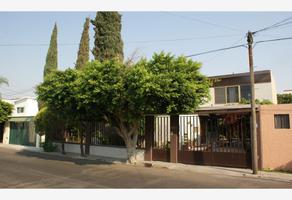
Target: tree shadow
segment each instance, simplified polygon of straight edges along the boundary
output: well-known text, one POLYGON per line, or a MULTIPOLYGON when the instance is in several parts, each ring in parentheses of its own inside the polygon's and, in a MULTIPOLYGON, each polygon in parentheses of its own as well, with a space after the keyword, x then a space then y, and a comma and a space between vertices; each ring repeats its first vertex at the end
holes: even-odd
POLYGON ((24 150, 23 150, 16 153, 19 155, 33 158, 44 159, 42 160, 61 161, 70 162, 79 165, 93 165, 91 164, 98 165, 111 165, 117 163, 125 163, 126 161, 127 160, 102 157, 92 157, 94 156, 86 157, 76 157, 79 155, 70 153, 64 155, 58 152, 47 153, 39 152, 35 152, 24 150))

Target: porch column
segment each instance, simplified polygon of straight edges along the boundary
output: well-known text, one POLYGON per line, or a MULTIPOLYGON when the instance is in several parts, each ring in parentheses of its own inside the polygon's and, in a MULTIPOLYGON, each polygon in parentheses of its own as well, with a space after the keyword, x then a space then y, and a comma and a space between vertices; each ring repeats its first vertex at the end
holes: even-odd
POLYGON ((144 157, 145 161, 152 161, 152 153, 153 143, 154 125, 154 117, 153 115, 151 116, 145 116, 145 152, 144 157))
POLYGON ((179 115, 171 115, 170 118, 170 135, 171 133, 170 140, 170 162, 175 163, 179 162, 178 161, 178 153, 179 135, 179 115))

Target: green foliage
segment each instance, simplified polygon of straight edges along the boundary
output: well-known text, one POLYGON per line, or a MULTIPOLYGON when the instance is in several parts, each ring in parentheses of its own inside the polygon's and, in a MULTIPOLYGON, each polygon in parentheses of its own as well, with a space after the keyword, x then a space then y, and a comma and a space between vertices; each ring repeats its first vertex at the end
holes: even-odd
POLYGON ((288 104, 292 103, 292 94, 278 94, 277 96, 278 104, 288 104))
POLYGON ((54 152, 56 150, 57 146, 58 145, 54 145, 52 141, 46 139, 46 140, 43 144, 42 142, 42 146, 45 152, 54 152))
POLYGON ((261 101, 259 101, 259 104, 262 105, 269 105, 273 104, 270 100, 264 99, 261 101))
POLYGON ((76 96, 76 81, 78 76, 78 72, 72 69, 68 69, 64 71, 56 71, 45 78, 44 82, 38 86, 36 92, 38 96, 38 100, 43 101, 49 107, 54 109, 54 112, 58 112, 58 115, 64 117, 75 116, 77 104, 75 96, 76 96))
POLYGON ((1 100, 0 101, 0 123, 2 123, 8 120, 9 119, 9 115, 11 115, 13 109, 13 105, 9 103, 5 102, 1 100))
POLYGON ((37 114, 34 118, 34 120, 36 128, 36 132, 41 135, 46 135, 46 138, 50 140, 55 139, 57 138, 61 140, 62 134, 65 129, 65 122, 62 117, 61 118, 58 114, 58 112, 54 112, 54 110, 49 108, 50 107, 43 107, 37 114))
POLYGON ((89 34, 90 18, 86 18, 86 20, 84 24, 84 27, 81 39, 80 41, 78 54, 76 63, 75 68, 78 70, 82 70, 85 66, 86 64, 89 60, 89 34))
POLYGON ((95 35, 94 37, 95 39, 94 45, 95 44, 93 51, 92 51, 96 60, 101 61, 112 59, 118 59, 119 61, 123 61, 123 42, 121 36, 121 15, 117 12, 111 12, 99 11, 101 12, 97 12, 96 17, 94 20, 90 20, 94 27, 95 35))
POLYGON ((8 85, 8 81, 7 78, 0 76, 0 85, 4 84, 8 85))
POLYGON ((44 78, 50 73, 53 71, 57 70, 58 65, 57 54, 58 53, 57 48, 57 25, 55 24, 52 32, 49 49, 48 50, 46 58, 46 63, 44 67, 44 78))
MULTIPOLYGON (((255 99, 255 103, 259 105, 269 105, 273 104, 270 100, 264 99, 261 101, 259 99, 255 99)), ((250 104, 251 103, 250 100, 248 100, 244 98, 243 97, 239 103, 242 104, 250 104)))
POLYGON ((71 121, 72 124, 82 130, 78 124, 83 121, 90 120, 104 119, 116 128, 117 132, 123 139, 128 148, 135 148, 141 120, 145 114, 165 113, 170 114, 174 114, 194 112, 198 106, 208 100, 209 96, 209 80, 199 72, 201 64, 193 61, 182 56, 176 57, 163 53, 155 54, 151 60, 142 59, 137 63, 130 66, 127 66, 116 59, 106 60, 102 62, 96 61, 88 62, 84 70, 80 71, 69 69, 63 72, 58 71, 48 76, 42 84, 37 87, 38 99, 45 102, 46 105, 58 112, 67 122, 71 121))

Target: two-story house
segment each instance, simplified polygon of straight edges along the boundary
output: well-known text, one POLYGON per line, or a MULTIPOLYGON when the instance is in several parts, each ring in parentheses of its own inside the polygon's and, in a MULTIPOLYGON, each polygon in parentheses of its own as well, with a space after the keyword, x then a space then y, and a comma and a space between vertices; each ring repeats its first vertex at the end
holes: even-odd
MULTIPOLYGON (((223 75, 209 77, 212 83, 210 90, 210 94, 211 98, 209 102, 201 106, 202 107, 224 106, 237 105, 241 103, 245 100, 250 100, 251 97, 250 75, 248 71, 248 73, 242 73, 223 75)), ((257 71, 254 73, 255 81, 255 99, 260 101, 267 100, 274 104, 277 104, 277 94, 275 82, 272 74, 270 70, 265 70, 263 71, 257 71)))
POLYGON ((24 97, 16 99, 2 99, 5 101, 13 105, 14 107, 13 111, 8 121, 4 125, 4 131, 2 132, 3 136, 3 141, 0 141, 6 144, 15 144, 32 146, 36 146, 36 137, 35 128, 33 120, 33 117, 37 114, 38 110, 38 103, 35 98, 31 97, 24 97))

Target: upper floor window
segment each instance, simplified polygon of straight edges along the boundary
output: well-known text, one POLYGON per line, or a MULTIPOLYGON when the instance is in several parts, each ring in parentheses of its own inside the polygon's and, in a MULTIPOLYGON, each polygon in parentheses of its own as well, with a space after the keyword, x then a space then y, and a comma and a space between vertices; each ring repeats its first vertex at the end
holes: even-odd
POLYGON ((231 87, 227 87, 227 103, 235 103, 239 102, 239 97, 238 86, 233 86, 231 87))
POLYGON ((17 107, 17 113, 24 113, 24 107, 17 107))
POLYGON ((289 114, 275 114, 274 117, 275 129, 290 129, 290 127, 289 114))
POLYGON ((251 89, 250 85, 241 85, 240 87, 240 91, 241 99, 251 100, 251 89))
POLYGON ((218 87, 214 88, 215 94, 215 104, 237 103, 239 103, 241 99, 251 100, 251 89, 250 85, 240 85, 242 86, 236 85, 236 86, 232 86, 218 87))
POLYGON ((226 87, 217 87, 219 88, 215 88, 215 104, 225 104, 226 102, 225 97, 226 99, 225 88, 226 87))

